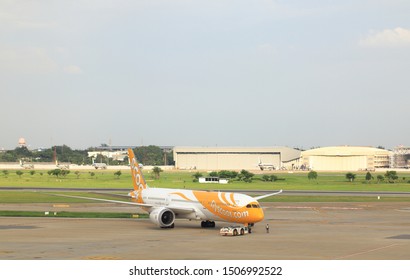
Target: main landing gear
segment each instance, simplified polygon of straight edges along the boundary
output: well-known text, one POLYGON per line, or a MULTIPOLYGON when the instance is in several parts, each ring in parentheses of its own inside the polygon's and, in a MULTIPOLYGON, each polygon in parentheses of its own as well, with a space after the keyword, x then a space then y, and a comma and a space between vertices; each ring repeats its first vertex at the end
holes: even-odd
POLYGON ((212 221, 206 220, 208 221, 201 221, 201 227, 204 228, 215 228, 215 223, 216 222, 212 221))

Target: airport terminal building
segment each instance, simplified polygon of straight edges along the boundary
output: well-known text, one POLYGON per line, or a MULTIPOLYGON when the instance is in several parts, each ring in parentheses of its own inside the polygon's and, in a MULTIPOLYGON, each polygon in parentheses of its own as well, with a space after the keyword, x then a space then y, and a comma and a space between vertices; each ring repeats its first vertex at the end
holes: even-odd
POLYGON ((273 166, 276 169, 291 169, 299 165, 299 163, 301 152, 298 150, 286 147, 174 147, 174 152, 175 168, 182 170, 194 170, 194 169, 211 171, 220 170, 260 170, 260 164, 273 166))
POLYGON ((310 169, 317 171, 349 171, 372 170, 379 168, 389 168, 390 164, 391 152, 387 150, 370 147, 340 146, 333 147, 327 147, 314 149, 301 152, 302 159, 301 160, 303 165, 310 169))

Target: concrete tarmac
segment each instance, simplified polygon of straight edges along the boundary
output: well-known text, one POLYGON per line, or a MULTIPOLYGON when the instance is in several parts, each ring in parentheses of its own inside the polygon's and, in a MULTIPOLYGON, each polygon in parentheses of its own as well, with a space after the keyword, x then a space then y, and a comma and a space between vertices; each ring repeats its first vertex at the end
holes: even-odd
MULTIPOLYGON (((228 223, 218 222, 215 229, 202 229, 198 221, 177 220, 174 229, 161 229, 146 219, 85 219, 63 218, 30 218, 0 217, 0 259, 5 260, 15 259, 20 260, 47 259, 131 259, 242 259, 327 260, 331 259, 410 260, 410 203, 392 203, 376 202, 374 203, 264 203, 265 211, 265 221, 256 224, 251 235, 232 237, 223 237, 219 235, 219 229, 228 223), (270 233, 265 233, 266 222, 270 227, 270 233)), ((105 212, 107 204, 100 204, 99 208, 105 212)), ((2 209, 16 206, 2 204, 2 209)), ((80 209, 82 204, 76 204, 76 210, 80 209)), ((97 209, 93 202, 92 212, 97 209)), ((34 209, 38 210, 39 205, 33 205, 34 209)), ((83 204, 85 210, 90 205, 83 204)), ((24 204, 26 209, 31 204, 24 204)))

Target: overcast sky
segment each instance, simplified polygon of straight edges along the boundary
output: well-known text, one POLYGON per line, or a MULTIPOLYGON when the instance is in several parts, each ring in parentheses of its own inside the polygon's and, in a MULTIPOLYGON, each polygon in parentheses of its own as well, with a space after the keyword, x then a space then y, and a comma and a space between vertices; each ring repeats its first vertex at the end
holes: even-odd
POLYGON ((0 148, 13 149, 22 136, 32 148, 65 144, 74 148, 84 148, 110 142, 114 145, 257 146, 283 146, 307 148, 315 146, 354 145, 394 147, 401 144, 410 146, 410 0, 284 1, 202 0, 116 0, 110 1, 94 0, 68 1, 40 0, 34 1, 0 0, 0 148))

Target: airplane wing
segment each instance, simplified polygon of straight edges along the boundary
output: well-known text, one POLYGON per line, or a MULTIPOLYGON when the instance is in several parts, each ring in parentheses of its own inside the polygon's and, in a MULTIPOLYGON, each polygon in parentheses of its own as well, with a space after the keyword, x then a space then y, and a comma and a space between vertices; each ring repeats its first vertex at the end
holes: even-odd
MULTIPOLYGON (((51 195, 64 197, 75 198, 86 199, 88 200, 99 201, 115 203, 133 205, 141 207, 155 207, 154 205, 150 204, 132 202, 113 200, 96 198, 77 196, 68 195, 54 194, 48 194, 51 195)), ((163 206, 175 212, 176 213, 187 214, 192 213, 197 211, 193 208, 189 207, 173 207, 163 206)))
POLYGON ((108 192, 101 192, 93 191, 88 193, 97 194, 108 196, 112 196, 124 198, 130 198, 132 197, 128 194, 119 194, 108 192))
POLYGON ((51 195, 64 197, 73 198, 77 198, 89 200, 99 201, 115 203, 124 204, 133 205, 141 207, 154 207, 154 205, 142 203, 130 202, 124 201, 112 200, 96 198, 87 197, 77 196, 66 195, 56 194, 48 194, 51 195))
POLYGON ((282 190, 279 191, 274 193, 272 193, 256 197, 253 198, 257 200, 257 201, 264 198, 275 195, 282 193, 282 190))

